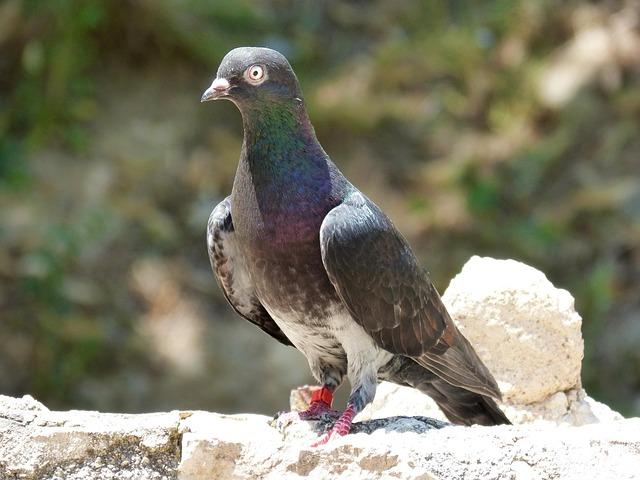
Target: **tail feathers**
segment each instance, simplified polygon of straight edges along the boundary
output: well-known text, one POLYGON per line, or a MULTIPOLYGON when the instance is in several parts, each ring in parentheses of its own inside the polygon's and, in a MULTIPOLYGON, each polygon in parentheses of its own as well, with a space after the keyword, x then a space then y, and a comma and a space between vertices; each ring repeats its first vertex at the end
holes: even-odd
POLYGON ((441 340, 427 352, 414 360, 425 368, 435 373, 449 383, 475 392, 480 395, 489 396, 501 400, 501 393, 495 380, 490 372, 481 360, 468 340, 452 324, 450 336, 441 340))
POLYGON ((512 424, 492 398, 449 383, 428 369, 405 357, 398 368, 388 377, 390 381, 404 385, 411 386, 428 395, 434 400, 449 420, 453 423, 463 425, 491 425, 512 424))
MULTIPOLYGON (((510 421, 500 409, 492 398, 467 391, 461 392, 451 392, 442 400, 436 400, 437 404, 450 421, 453 423, 464 425, 471 425, 475 424, 491 426, 492 425, 511 424, 510 421)), ((463 390, 458 387, 450 386, 456 389, 463 390)))

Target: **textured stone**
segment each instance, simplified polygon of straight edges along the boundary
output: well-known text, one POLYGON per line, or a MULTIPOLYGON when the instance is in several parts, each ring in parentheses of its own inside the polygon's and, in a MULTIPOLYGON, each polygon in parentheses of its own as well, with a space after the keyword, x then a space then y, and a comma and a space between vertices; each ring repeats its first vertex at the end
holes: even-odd
POLYGON ((158 479, 209 480, 365 478, 370 479, 455 479, 478 478, 488 479, 601 478, 633 479, 640 470, 640 419, 621 420, 576 427, 547 424, 491 427, 469 427, 449 426, 424 418, 395 417, 361 422, 355 425, 355 433, 316 448, 308 446, 326 426, 297 421, 280 432, 269 417, 257 415, 224 415, 202 412, 176 412, 138 415, 104 414, 93 412, 52 412, 43 408, 31 409, 25 400, 0 397, 0 479, 74 479, 158 479))
POLYGON ((177 412, 135 415, 103 413, 84 411, 52 412, 28 396, 18 399, 0 395, 0 478, 66 479, 109 478, 112 472, 125 472, 132 478, 159 479, 174 472, 178 462, 178 433, 179 417, 177 412), (146 457, 146 463, 141 462, 146 457))
POLYGON ((534 268, 514 260, 499 260, 474 256, 464 266, 462 270, 451 282, 443 297, 444 302, 458 325, 497 380, 506 402, 524 404, 541 401, 557 392, 580 388, 580 374, 584 348, 581 333, 581 318, 575 310, 573 297, 565 290, 555 288, 543 273, 534 268))

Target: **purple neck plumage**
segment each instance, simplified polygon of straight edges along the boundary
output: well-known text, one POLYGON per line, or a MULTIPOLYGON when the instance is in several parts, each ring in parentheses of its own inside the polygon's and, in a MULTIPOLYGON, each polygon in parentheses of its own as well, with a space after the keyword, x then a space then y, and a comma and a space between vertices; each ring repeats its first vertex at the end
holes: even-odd
POLYGON ((321 222, 328 212, 342 200, 348 183, 328 157, 317 140, 303 103, 294 104, 274 104, 261 105, 259 109, 242 110, 244 129, 244 141, 238 173, 238 186, 252 197, 259 215, 259 220, 274 237, 284 237, 293 240, 316 236, 321 222))

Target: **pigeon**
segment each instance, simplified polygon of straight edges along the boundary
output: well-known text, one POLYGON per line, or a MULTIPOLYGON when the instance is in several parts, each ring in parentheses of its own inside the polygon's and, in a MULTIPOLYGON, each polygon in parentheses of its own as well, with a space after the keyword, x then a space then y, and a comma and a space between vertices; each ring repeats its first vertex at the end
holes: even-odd
POLYGON ((315 444, 320 446, 334 437, 348 434, 355 415, 374 399, 378 382, 384 380, 415 388, 432 397, 452 423, 491 425, 511 423, 493 400, 502 398, 494 377, 453 322, 427 272, 420 265, 407 241, 380 208, 347 180, 320 145, 308 115, 298 79, 286 58, 275 50, 258 47, 233 48, 223 59, 212 83, 202 96, 201 102, 223 99, 232 101, 241 113, 244 131, 239 163, 230 195, 213 209, 207 225, 207 247, 213 272, 229 304, 241 316, 284 345, 296 347, 306 358, 313 376, 322 386, 312 394, 310 407, 298 416, 309 421, 333 414, 337 421, 315 444), (332 409, 333 394, 347 376, 352 387, 345 410, 339 413, 332 409))

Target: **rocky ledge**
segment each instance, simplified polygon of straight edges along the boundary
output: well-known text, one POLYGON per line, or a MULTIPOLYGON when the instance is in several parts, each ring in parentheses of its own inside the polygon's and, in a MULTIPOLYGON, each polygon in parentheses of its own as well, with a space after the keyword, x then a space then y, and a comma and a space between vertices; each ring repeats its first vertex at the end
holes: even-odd
POLYGON ((355 433, 318 448, 309 447, 317 434, 312 427, 302 424, 279 431, 269 417, 255 415, 223 415, 205 412, 177 412, 131 415, 76 411, 52 412, 29 397, 18 399, 2 397, 0 401, 0 479, 246 479, 327 478, 408 479, 581 479, 590 478, 633 479, 640 473, 640 419, 617 420, 580 426, 560 426, 550 423, 493 427, 463 427, 447 425, 425 417, 394 417, 361 421, 355 433))
MULTIPOLYGON (((492 427, 461 427, 448 424, 435 405, 427 397, 410 389, 382 383, 373 404, 357 417, 354 433, 314 449, 310 445, 327 424, 299 422, 283 425, 261 415, 221 415, 216 413, 179 411, 134 415, 77 411, 53 412, 29 396, 18 399, 0 396, 0 479, 226 479, 347 478, 458 479, 637 478, 640 471, 640 418, 626 419, 586 395, 579 382, 582 354, 581 319, 573 308, 573 299, 567 291, 556 289, 541 272, 517 262, 473 257, 453 281, 443 298, 455 319, 497 378, 506 400, 502 407, 516 425, 492 427)), ((303 388, 292 392, 292 406, 303 407, 309 396, 309 389, 303 388)))

